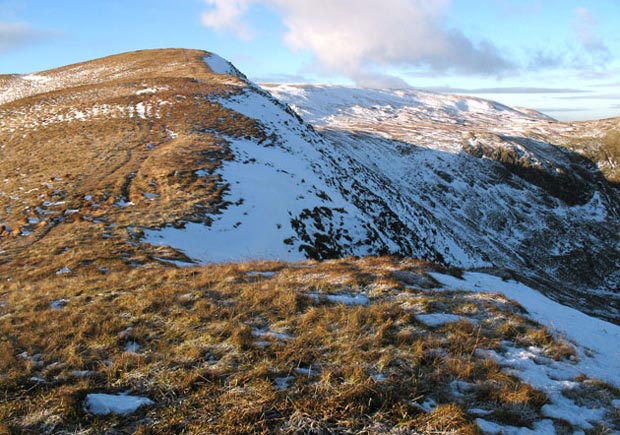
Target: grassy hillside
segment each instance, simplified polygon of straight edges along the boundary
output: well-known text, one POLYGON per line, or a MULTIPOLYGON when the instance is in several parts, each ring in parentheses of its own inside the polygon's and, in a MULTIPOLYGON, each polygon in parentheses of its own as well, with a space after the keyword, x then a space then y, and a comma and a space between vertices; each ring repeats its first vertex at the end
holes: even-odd
POLYGON ((606 178, 617 186, 620 182, 620 118, 612 118, 603 120, 572 123, 571 128, 568 132, 566 132, 549 137, 566 147, 579 153, 596 163, 606 178))
MULTIPOLYGON (((182 269, 157 269, 105 274, 85 271, 38 280, 2 282, 0 290, 0 433, 145 433, 154 434, 185 433, 237 434, 242 433, 324 434, 333 433, 403 434, 418 433, 479 434, 475 421, 477 417, 503 425, 533 427, 541 418, 547 395, 510 374, 484 352, 510 347, 539 348, 549 361, 568 362, 575 357, 574 347, 525 317, 523 308, 499 295, 433 290, 439 285, 428 273, 432 266, 411 260, 369 259, 290 264, 261 262, 182 269), (85 410, 87 393, 122 393, 147 397, 154 402, 129 415, 95 415, 85 410), (462 316, 444 324, 424 319, 431 312, 462 316)), ((565 390, 567 397, 583 394, 603 408, 619 393, 610 386, 581 377, 578 387, 565 390)), ((604 433, 619 422, 612 409, 591 433, 604 433)), ((560 418, 552 420, 559 433, 572 433, 573 426, 560 418)))
POLYGON ((214 136, 209 131, 230 137, 260 136, 254 121, 225 109, 203 96, 237 92, 242 80, 212 73, 203 61, 204 52, 188 50, 160 50, 119 55, 41 73, 35 76, 48 78, 34 81, 16 77, 12 88, 4 91, 5 100, 14 94, 21 98, 0 105, 0 172, 3 176, 0 198, 0 270, 8 276, 10 270, 18 269, 33 276, 44 276, 63 268, 125 267, 154 262, 153 257, 174 258, 177 254, 139 244, 133 227, 154 227, 181 219, 203 221, 224 205, 221 195, 224 188, 214 171, 223 161, 232 157, 225 141, 214 136))

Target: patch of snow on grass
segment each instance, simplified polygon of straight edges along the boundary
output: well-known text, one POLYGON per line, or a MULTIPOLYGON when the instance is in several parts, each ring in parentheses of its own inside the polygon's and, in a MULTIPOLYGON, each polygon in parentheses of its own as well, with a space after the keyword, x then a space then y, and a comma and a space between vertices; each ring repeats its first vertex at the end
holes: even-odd
POLYGON ((134 341, 129 341, 128 343, 127 341, 125 348, 125 352, 132 353, 138 353, 140 350, 140 345, 134 341))
POLYGON ((384 382, 387 380, 387 376, 384 374, 382 373, 372 374, 371 376, 374 381, 378 383, 384 382))
POLYGON ((368 305, 370 301, 366 295, 360 294, 329 294, 309 293, 307 296, 311 298, 314 302, 318 303, 322 300, 326 300, 333 303, 340 303, 346 305, 352 306, 361 305, 368 305))
POLYGON ((34 74, 30 74, 22 76, 21 75, 21 79, 28 81, 34 82, 38 82, 42 83, 51 81, 50 77, 34 74))
POLYGON ((259 337, 265 337, 284 341, 289 340, 293 338, 290 334, 283 332, 272 331, 267 329, 254 329, 252 332, 253 335, 259 337))
POLYGON ((126 395, 115 395, 107 394, 93 393, 87 395, 84 405, 84 410, 90 413, 99 415, 116 414, 129 414, 134 412, 140 407, 144 405, 151 405, 155 403, 153 401, 145 397, 126 395))
POLYGON ((123 208, 130 207, 135 205, 132 201, 128 201, 124 198, 120 198, 116 203, 115 201, 114 206, 121 208, 123 208))
POLYGON ((573 389, 579 385, 572 380, 582 374, 578 365, 572 365, 564 361, 554 361, 542 355, 542 350, 532 347, 527 350, 507 346, 502 354, 492 351, 482 351, 478 352, 494 359, 504 367, 509 367, 509 374, 515 375, 525 382, 545 392, 551 403, 543 406, 542 411, 543 416, 564 420, 583 429, 592 429, 592 424, 603 420, 605 413, 605 409, 593 409, 578 405, 572 400, 563 395, 561 391, 573 389))
POLYGON ((152 94, 156 93, 159 91, 169 89, 166 87, 152 87, 148 88, 145 88, 137 91, 135 95, 152 94))
POLYGON ((350 294, 329 294, 324 296, 328 301, 336 303, 340 303, 353 306, 356 305, 367 305, 369 302, 369 298, 362 294, 348 295, 350 294))
MULTIPOLYGON (((545 393, 551 402, 542 407, 543 415, 551 418, 562 419, 585 430, 593 429, 593 424, 603 421, 607 410, 579 405, 562 393, 580 386, 574 379, 583 374, 588 378, 601 380, 616 387, 620 387, 620 326, 587 315, 575 309, 567 307, 549 299, 535 290, 515 281, 504 281, 500 278, 480 273, 464 273, 463 279, 437 273, 430 274, 448 289, 495 293, 501 293, 522 305, 528 312, 528 317, 544 325, 557 334, 575 344, 578 354, 576 359, 554 361, 544 356, 542 349, 534 347, 526 349, 512 347, 509 343, 505 343, 501 352, 482 350, 477 351, 494 359, 511 374, 545 393)), ((484 432, 491 433, 554 433, 537 428, 532 432, 526 432, 509 429, 481 420, 477 421, 484 432)))
POLYGON ((251 271, 246 273, 249 276, 259 276, 267 278, 271 278, 278 272, 272 271, 251 271))
POLYGON ((523 284, 513 281, 504 281, 498 277, 480 273, 466 272, 462 280, 453 276, 436 273, 430 274, 447 288, 458 290, 493 293, 502 293, 508 298, 517 302, 527 310, 531 319, 544 325, 561 336, 577 344, 580 360, 578 368, 586 376, 602 380, 620 388, 620 327, 620 326, 587 315, 573 308, 568 307, 551 300, 537 291, 523 284))
POLYGON ((68 299, 58 299, 60 300, 56 300, 50 303, 50 307, 53 309, 57 310, 61 309, 66 306, 69 301, 68 299))
POLYGON ((304 375, 309 377, 318 375, 321 371, 317 368, 307 367, 298 367, 293 370, 300 375, 304 375))
POLYGON ((512 435, 557 435, 552 421, 547 419, 534 423, 534 429, 530 429, 525 427, 518 427, 498 424, 478 417, 475 421, 478 426, 485 434, 512 435))
POLYGON ((279 377, 275 378, 275 382, 276 390, 281 391, 287 389, 289 386, 289 382, 293 381, 295 378, 292 376, 289 376, 285 377, 279 377))
POLYGON ((448 323, 453 323, 458 322, 464 320, 470 321, 471 319, 458 315, 445 313, 434 313, 430 314, 417 314, 416 319, 428 326, 433 327, 441 326, 448 323))

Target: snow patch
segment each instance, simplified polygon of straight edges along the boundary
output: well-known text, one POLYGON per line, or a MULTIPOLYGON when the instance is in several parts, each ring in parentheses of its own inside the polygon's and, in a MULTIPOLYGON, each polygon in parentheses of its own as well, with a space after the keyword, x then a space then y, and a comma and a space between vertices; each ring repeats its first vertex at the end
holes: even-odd
POLYGON ((126 343, 125 348, 125 352, 132 353, 139 353, 141 347, 137 342, 133 341, 130 341, 126 343))
POLYGON ((534 429, 530 429, 525 427, 518 427, 498 424, 478 417, 475 421, 478 426, 485 434, 512 435, 556 435, 556 431, 552 420, 547 419, 534 423, 534 429))
POLYGON ((51 81, 51 78, 46 76, 34 74, 29 74, 27 75, 21 76, 21 79, 27 81, 43 83, 51 81))
POLYGON ((355 305, 367 305, 369 302, 369 298, 362 294, 357 294, 353 295, 347 294, 329 294, 324 296, 328 301, 336 303, 341 303, 341 304, 354 306, 355 305))
POLYGON ((56 275, 60 275, 67 274, 71 273, 71 269, 68 267, 64 267, 56 271, 56 275))
POLYGON ((265 338, 272 338, 272 339, 285 341, 293 338, 293 336, 285 332, 272 331, 267 329, 254 329, 251 333, 255 336, 265 338))
POLYGON ((511 280, 505 281, 498 277, 481 273, 465 272, 462 279, 448 275, 436 273, 430 274, 446 288, 457 290, 492 293, 502 293, 508 298, 517 302, 528 311, 528 317, 537 322, 542 324, 571 342, 576 343, 580 362, 576 368, 588 377, 602 380, 615 386, 620 387, 620 333, 620 326, 587 315, 575 309, 560 304, 548 298, 537 291, 523 284, 511 280))
MULTIPOLYGON (((582 375, 592 379, 599 379, 616 387, 620 387, 620 326, 587 315, 575 309, 567 307, 549 299, 535 290, 515 281, 504 281, 500 278, 480 273, 466 272, 462 279, 438 273, 430 273, 434 278, 449 289, 491 293, 502 293, 508 298, 516 301, 528 311, 528 317, 546 326, 560 336, 574 343, 578 352, 578 358, 555 361, 545 356, 542 349, 533 347, 527 349, 515 348, 509 343, 503 343, 503 351, 478 350, 479 354, 492 358, 505 368, 507 372, 546 394, 550 402, 542 407, 542 414, 547 417, 564 420, 584 430, 592 429, 594 424, 603 421, 607 410, 603 408, 591 408, 585 405, 581 406, 562 393, 578 387, 574 379, 582 375)), ((538 427, 532 432, 524 428, 505 428, 478 418, 477 422, 485 433, 507 433, 512 434, 547 433, 545 427, 538 427)), ((544 421, 536 424, 542 425, 544 421)))
POLYGON ((236 75, 235 69, 230 62, 215 54, 211 54, 205 57, 204 56, 204 61, 207 65, 213 72, 217 74, 228 75, 236 75))
POLYGON ((275 378, 274 383, 275 381, 276 390, 281 391, 286 389, 289 387, 289 383, 295 379, 293 376, 289 376, 285 377, 279 377, 275 378))
POLYGON ((421 322, 428 326, 432 327, 436 327, 441 326, 448 323, 453 323, 465 320, 470 321, 472 320, 462 316, 453 314, 443 313, 433 313, 431 314, 417 314, 416 319, 421 322))
POLYGON ((59 310, 63 308, 68 304, 69 300, 64 298, 62 299, 56 300, 50 303, 50 307, 55 310, 59 310))
POLYGON ((277 272, 273 271, 251 271, 247 272, 248 277, 249 276, 258 276, 266 278, 271 278, 277 274, 277 272))
POLYGON ((140 407, 144 405, 154 405, 153 401, 145 397, 118 394, 118 395, 95 393, 91 393, 86 396, 86 399, 83 407, 86 412, 99 415, 116 414, 129 414, 134 412, 140 407))

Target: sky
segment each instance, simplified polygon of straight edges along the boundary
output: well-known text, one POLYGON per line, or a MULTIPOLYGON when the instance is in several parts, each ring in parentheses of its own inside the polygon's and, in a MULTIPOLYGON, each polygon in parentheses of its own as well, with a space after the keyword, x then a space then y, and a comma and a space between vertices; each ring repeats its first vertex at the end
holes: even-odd
POLYGON ((171 47, 196 48, 214 52, 229 60, 255 82, 317 83, 367 87, 411 87, 449 93, 474 95, 512 105, 536 109, 562 120, 596 119, 620 115, 620 0, 164 0, 0 0, 0 74, 35 72, 113 54, 140 49, 171 47))

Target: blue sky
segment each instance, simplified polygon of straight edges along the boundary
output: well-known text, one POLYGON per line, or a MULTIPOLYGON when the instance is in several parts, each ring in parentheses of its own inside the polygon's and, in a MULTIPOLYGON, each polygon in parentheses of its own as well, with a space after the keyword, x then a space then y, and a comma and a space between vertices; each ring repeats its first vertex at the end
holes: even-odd
POLYGON ((199 48, 215 52, 228 59, 255 81, 325 83, 365 86, 406 86, 448 92, 478 95, 508 104, 535 108, 560 119, 591 119, 620 115, 620 1, 616 0, 194 0, 102 0, 96 1, 54 0, 0 0, 0 73, 22 73, 38 71, 116 53, 146 48, 175 47, 199 48))

